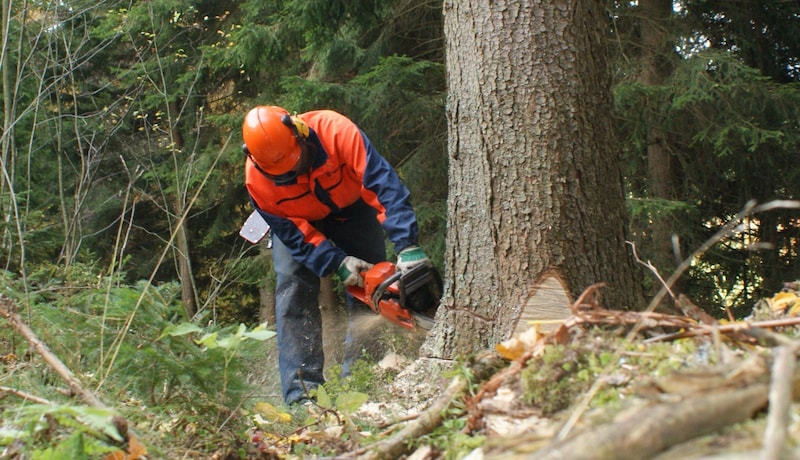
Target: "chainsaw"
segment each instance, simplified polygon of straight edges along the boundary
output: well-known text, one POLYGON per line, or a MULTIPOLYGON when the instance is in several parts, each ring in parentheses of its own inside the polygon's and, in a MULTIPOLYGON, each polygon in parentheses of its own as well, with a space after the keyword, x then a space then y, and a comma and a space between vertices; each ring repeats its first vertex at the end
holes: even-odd
POLYGON ((364 287, 350 286, 346 288, 348 293, 391 322, 407 329, 414 330, 418 328, 428 330, 432 328, 442 292, 442 279, 435 267, 425 264, 420 264, 403 273, 399 272, 392 262, 380 262, 361 274, 364 279, 364 287))
MULTIPOLYGON (((361 274, 364 279, 364 287, 348 286, 347 291, 355 298, 365 304, 377 314, 402 327, 412 330, 419 328, 428 330, 432 328, 442 292, 442 279, 438 271, 431 265, 421 264, 402 274, 392 262, 380 262, 361 274)), ((270 234, 270 227, 257 211, 253 211, 240 229, 239 235, 251 243, 256 244, 270 234)), ((267 248, 272 247, 268 237, 267 248)))

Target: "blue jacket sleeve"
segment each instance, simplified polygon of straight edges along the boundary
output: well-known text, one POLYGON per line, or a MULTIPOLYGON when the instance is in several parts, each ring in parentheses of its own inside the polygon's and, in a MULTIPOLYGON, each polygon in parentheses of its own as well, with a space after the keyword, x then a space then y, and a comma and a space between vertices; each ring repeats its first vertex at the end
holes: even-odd
POLYGON ((363 184, 365 189, 375 195, 378 205, 377 207, 369 198, 365 200, 378 209, 379 217, 388 238, 394 245, 398 253, 409 246, 418 244, 418 224, 410 200, 410 193, 388 161, 380 155, 362 130, 361 132, 366 152, 366 163, 363 175, 363 184))

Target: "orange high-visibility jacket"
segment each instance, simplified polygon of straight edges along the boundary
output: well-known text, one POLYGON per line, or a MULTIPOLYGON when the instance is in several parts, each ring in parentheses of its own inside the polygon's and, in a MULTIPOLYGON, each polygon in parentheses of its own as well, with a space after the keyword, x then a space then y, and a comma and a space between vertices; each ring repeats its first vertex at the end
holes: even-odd
POLYGON ((321 277, 335 272, 346 255, 313 226, 313 222, 335 216, 339 211, 357 202, 360 198, 377 210, 378 219, 397 252, 409 246, 417 244, 418 232, 416 217, 409 200, 409 192, 389 163, 380 155, 363 132, 350 120, 341 114, 328 110, 318 110, 298 115, 311 128, 308 141, 316 146, 317 156, 309 174, 300 176, 292 183, 278 185, 261 174, 249 159, 246 160, 245 183, 252 202, 272 229, 273 235, 279 238, 291 251, 295 259, 321 277))

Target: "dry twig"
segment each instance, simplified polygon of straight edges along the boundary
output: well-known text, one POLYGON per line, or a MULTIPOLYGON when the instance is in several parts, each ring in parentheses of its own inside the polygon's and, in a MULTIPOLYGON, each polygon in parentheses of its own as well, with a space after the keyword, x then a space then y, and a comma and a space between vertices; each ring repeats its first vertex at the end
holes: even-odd
POLYGON ((14 304, 10 299, 0 296, 0 315, 4 318, 28 341, 31 346, 45 361, 49 366, 65 380, 73 394, 79 395, 88 405, 98 408, 106 408, 105 404, 98 399, 93 393, 83 388, 78 380, 69 368, 54 354, 49 349, 20 317, 14 304))
POLYGON ((390 438, 383 440, 369 446, 369 450, 356 458, 363 460, 396 459, 408 452, 408 443, 430 432, 440 424, 443 418, 443 413, 451 404, 456 397, 463 392, 466 387, 466 380, 460 377, 455 377, 447 388, 433 405, 420 414, 418 418, 411 422, 398 433, 390 438))
POLYGON ((12 394, 24 400, 27 400, 39 404, 52 404, 49 400, 39 397, 23 391, 8 387, 0 386, 0 399, 7 393, 12 394))

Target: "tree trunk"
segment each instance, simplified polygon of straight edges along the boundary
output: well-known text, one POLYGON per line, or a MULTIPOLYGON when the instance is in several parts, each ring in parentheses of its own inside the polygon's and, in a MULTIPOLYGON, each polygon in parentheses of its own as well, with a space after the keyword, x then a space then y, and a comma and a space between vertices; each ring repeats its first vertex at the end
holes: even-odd
MULTIPOLYGON (((180 182, 180 173, 176 170, 176 180, 174 196, 175 206, 174 214, 180 219, 178 225, 171 231, 176 232, 174 256, 178 267, 178 274, 181 286, 181 297, 187 317, 191 319, 195 316, 198 310, 196 287, 193 273, 187 228, 188 220, 186 209, 187 200, 180 182)), ((180 110, 177 102, 173 101, 169 103, 170 113, 170 131, 173 156, 183 150, 186 145, 178 123, 180 110)))
MULTIPOLYGON (((187 219, 185 217, 179 226, 174 231, 176 232, 175 243, 176 247, 174 252, 178 266, 178 273, 181 286, 181 297, 187 317, 190 319, 194 317, 197 312, 197 302, 195 284, 191 262, 188 238, 188 233, 186 230, 187 219)), ((181 216, 186 209, 179 207, 175 209, 182 210, 181 216)))
MULTIPOLYGON (((259 288, 260 304, 260 321, 273 325, 276 323, 276 304, 274 284, 265 280, 259 288)), ((272 252, 270 244, 271 235, 259 241, 259 257, 267 257, 272 265, 272 252)))
POLYGON ((422 350, 423 356, 449 358, 456 354, 489 347, 509 337, 525 311, 545 308, 534 300, 545 282, 564 290, 562 298, 573 299, 594 282, 607 282, 604 304, 613 308, 639 308, 640 286, 626 245, 627 219, 619 155, 612 132, 610 83, 604 41, 603 2, 559 1, 555 2, 513 1, 483 2, 446 0, 444 6, 448 80, 448 107, 450 179, 445 293, 436 326, 422 350))
MULTIPOLYGON (((14 125, 13 120, 12 104, 15 98, 9 65, 11 55, 9 42, 4 40, 1 55, 2 59, 0 72, 2 76, 3 114, 3 134, 0 144, 2 159, 2 164, 4 168, 3 177, 0 181, 0 191, 3 195, 10 194, 13 190, 12 183, 14 175, 14 168, 8 159, 12 159, 13 133, 12 129, 14 125)), ((5 269, 9 270, 14 238, 10 231, 10 225, 3 225, 2 246, 7 252, 5 269)), ((2 37, 9 37, 9 21, 11 6, 10 0, 0 0, 2 7, 2 19, 2 37)), ((3 219, 8 221, 10 216, 14 214, 11 205, 1 205, 3 219)), ((21 270, 25 268, 21 266, 21 270)))
MULTIPOLYGON (((662 85, 671 73, 668 56, 671 52, 671 44, 667 38, 667 21, 672 11, 672 0, 641 0, 638 10, 640 37, 640 46, 642 53, 639 78, 639 82, 645 86, 662 85)), ((647 140, 648 183, 650 187, 650 197, 671 201, 678 199, 675 158, 669 150, 665 137, 666 133, 659 127, 659 114, 655 112, 650 120, 645 120, 649 125, 647 140)), ((673 257, 672 236, 675 230, 675 220, 663 213, 655 212, 649 224, 651 247, 648 257, 667 277, 680 262, 673 257)), ((673 287, 673 292, 681 290, 673 287)))
POLYGON ((329 276, 321 278, 321 282, 319 298, 319 302, 322 320, 323 338, 323 347, 325 358, 325 366, 326 368, 333 364, 342 362, 344 357, 344 345, 347 328, 347 313, 344 306, 340 302, 335 290, 336 284, 335 278, 329 276))

